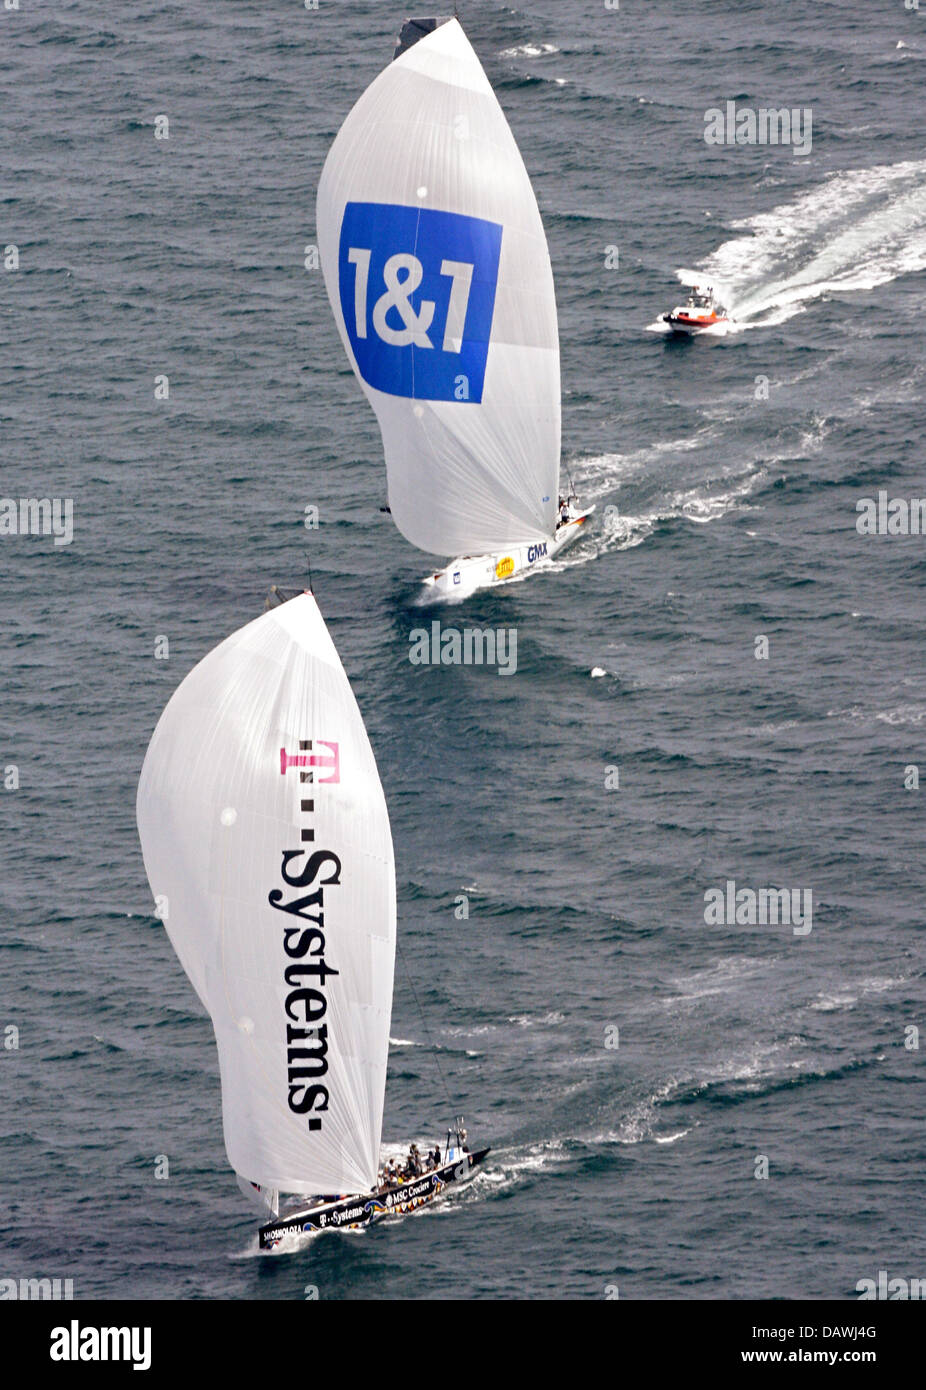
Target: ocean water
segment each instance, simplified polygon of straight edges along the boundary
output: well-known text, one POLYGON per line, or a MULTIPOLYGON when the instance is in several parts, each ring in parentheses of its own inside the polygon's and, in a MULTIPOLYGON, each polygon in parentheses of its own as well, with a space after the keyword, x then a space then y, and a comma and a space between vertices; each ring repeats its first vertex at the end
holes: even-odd
POLYGON ((924 1012, 924 792, 903 785, 925 753, 924 537, 858 535, 860 497, 924 495, 922 318, 926 259, 926 165, 922 129, 926 18, 896 0, 634 3, 463 1, 460 15, 505 108, 536 186, 556 276, 563 360, 564 462, 600 519, 576 549, 529 580, 473 597, 443 621, 518 629, 518 673, 408 663, 417 581, 429 566, 380 512, 385 484, 378 431, 339 347, 320 272, 304 269, 322 160, 348 108, 388 60, 405 11, 381 0, 159 4, 27 0, 0 15, 0 247, 19 247, 20 268, 0 274, 0 495, 74 498, 75 538, 0 537, 0 767, 18 767, 20 786, 0 795, 0 1029, 20 1046, 0 1048, 0 1277, 72 1277, 76 1298, 432 1298, 633 1298, 853 1298, 861 1277, 924 1277, 923 1051, 906 1046, 924 1012), (401 929, 384 1136, 389 1145, 437 1138, 457 1107, 492 1154, 477 1180, 442 1205, 363 1234, 331 1234, 284 1258, 263 1258, 223 1151, 217 1062, 211 1029, 153 913, 134 823, 135 786, 150 733, 171 691, 208 649, 260 611, 268 584, 302 584, 308 549, 315 590, 371 731, 393 820, 401 929), (704 111, 726 104, 812 109, 813 148, 705 145, 704 111), (812 930, 705 923, 705 891, 727 883, 812 892, 812 930), (686 267, 712 277, 738 321, 733 333, 679 344, 654 331, 686 267), (155 115, 170 116, 170 141, 153 139, 155 115), (302 526, 306 504, 320 507, 319 531, 302 526))

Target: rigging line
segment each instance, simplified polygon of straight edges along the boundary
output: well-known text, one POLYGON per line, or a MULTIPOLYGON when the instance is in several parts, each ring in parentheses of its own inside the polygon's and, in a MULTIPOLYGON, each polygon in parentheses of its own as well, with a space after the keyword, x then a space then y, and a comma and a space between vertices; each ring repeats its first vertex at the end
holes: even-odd
POLYGON ((401 944, 397 936, 396 943, 411 990, 420 1014, 423 1028, 433 1052, 438 1071, 445 1091, 450 1109, 454 1110, 454 1104, 440 1064, 437 1047, 428 1027, 424 1012, 417 995, 414 984, 401 944))

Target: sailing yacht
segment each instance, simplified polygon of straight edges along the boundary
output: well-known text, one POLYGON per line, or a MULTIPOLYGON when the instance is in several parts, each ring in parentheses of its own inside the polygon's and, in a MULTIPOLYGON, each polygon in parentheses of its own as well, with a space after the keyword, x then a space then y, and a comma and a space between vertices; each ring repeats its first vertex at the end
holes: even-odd
POLYGON ((528 574, 578 539, 594 510, 560 492, 561 398, 558 326, 552 269, 542 219, 524 162, 495 93, 457 18, 406 22, 392 63, 367 88, 345 120, 326 159, 317 194, 317 237, 326 286, 344 350, 381 427, 391 516, 406 539, 425 552, 454 559, 422 581, 425 597, 457 597, 528 574))
POLYGON ((219 644, 182 681, 162 713, 146 753, 137 793, 137 822, 148 880, 170 941, 213 1024, 219 1056, 225 1148, 242 1190, 263 1215, 259 1246, 272 1250, 293 1233, 362 1226, 416 1209, 470 1176, 489 1150, 469 1151, 461 1119, 450 1132, 440 1163, 400 1183, 380 1180, 380 1152, 396 939, 396 897, 392 836, 379 773, 356 700, 313 595, 304 593, 285 601, 277 590, 273 607, 219 644))

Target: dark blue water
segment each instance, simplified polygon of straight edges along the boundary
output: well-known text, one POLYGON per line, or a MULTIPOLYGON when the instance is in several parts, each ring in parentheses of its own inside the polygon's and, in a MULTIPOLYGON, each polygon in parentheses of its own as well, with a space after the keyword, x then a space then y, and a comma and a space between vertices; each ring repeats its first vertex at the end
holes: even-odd
POLYGON ((403 11, 383 3, 110 5, 33 0, 2 16, 0 246, 19 246, 20 269, 0 274, 0 495, 74 498, 75 538, 0 537, 0 765, 19 767, 20 787, 0 796, 0 1025, 19 1027, 19 1049, 0 1049, 0 1276, 71 1276, 76 1297, 258 1298, 467 1297, 635 1298, 854 1297, 859 1278, 924 1275, 923 1053, 903 1045, 924 1011, 923 794, 904 787, 904 769, 925 760, 924 537, 859 537, 854 524, 861 496, 922 496, 926 178, 921 123, 926 21, 897 0, 649 5, 546 0, 520 8, 466 0, 460 12, 520 142, 547 225, 561 314, 565 461, 601 519, 579 547, 545 573, 470 600, 443 620, 518 629, 518 673, 409 665, 416 581, 429 567, 379 511, 385 487, 378 432, 341 351, 319 271, 304 270, 318 175, 339 121, 390 56, 403 11), (269 583, 301 585, 309 548, 316 592, 367 719, 391 810, 399 880, 401 936, 384 1138, 435 1138, 459 1105, 474 1140, 494 1146, 483 1177, 442 1207, 360 1236, 332 1235, 292 1258, 262 1259, 224 1154, 212 1033, 152 911, 134 824, 135 784, 150 733, 171 691, 206 650, 259 612, 269 583), (723 103, 813 109, 813 149, 705 146, 704 111, 723 103), (813 929, 704 924, 704 891, 726 882, 813 892, 813 929), (651 328, 678 297, 677 268, 694 267, 720 281, 741 331, 678 346, 651 328), (170 116, 170 141, 153 139, 156 115, 170 116), (305 505, 320 507, 319 531, 303 528, 305 505))

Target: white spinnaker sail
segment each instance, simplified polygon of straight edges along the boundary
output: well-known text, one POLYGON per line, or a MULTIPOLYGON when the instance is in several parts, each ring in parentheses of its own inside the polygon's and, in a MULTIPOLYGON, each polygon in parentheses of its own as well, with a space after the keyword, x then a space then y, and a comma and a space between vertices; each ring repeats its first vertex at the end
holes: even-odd
POLYGON ((438 555, 479 554, 550 537, 554 532, 560 460, 560 365, 555 295, 548 248, 538 207, 521 154, 487 77, 459 22, 452 19, 400 56, 373 82, 351 111, 330 150, 317 191, 317 234, 327 290, 345 349, 382 429, 392 516, 407 540, 438 555))
POLYGON ((179 959, 213 1021, 220 1061, 225 1142, 230 1164, 244 1179, 287 1193, 369 1192, 377 1175, 392 998, 396 915, 393 849, 386 804, 369 740, 347 678, 313 597, 305 594, 270 611, 226 639, 190 672, 172 696, 151 739, 138 787, 137 816, 147 875, 179 959))

